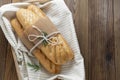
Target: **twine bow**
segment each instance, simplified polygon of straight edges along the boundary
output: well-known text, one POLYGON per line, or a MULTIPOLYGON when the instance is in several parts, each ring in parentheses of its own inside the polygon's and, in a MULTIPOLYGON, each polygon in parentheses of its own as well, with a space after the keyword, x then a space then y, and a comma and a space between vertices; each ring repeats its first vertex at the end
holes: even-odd
POLYGON ((58 31, 48 34, 47 33, 42 31, 37 27, 33 25, 32 27, 41 33, 39 34, 41 35, 35 34, 29 34, 28 36, 28 40, 32 42, 33 42, 38 39, 40 39, 40 41, 36 44, 35 45, 30 51, 31 52, 40 44, 44 41, 48 44, 52 45, 53 46, 61 43, 62 42, 58 40, 60 39, 56 38, 58 37, 52 36, 59 33, 58 31), (55 41, 52 41, 53 40, 55 41))

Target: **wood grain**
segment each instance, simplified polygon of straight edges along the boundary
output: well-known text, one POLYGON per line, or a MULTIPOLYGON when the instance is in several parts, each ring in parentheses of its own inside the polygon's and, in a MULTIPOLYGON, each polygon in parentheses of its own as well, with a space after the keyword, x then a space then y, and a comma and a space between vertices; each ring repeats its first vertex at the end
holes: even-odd
POLYGON ((115 56, 114 49, 114 34, 113 17, 113 7, 112 0, 90 0, 88 6, 89 4, 89 27, 88 31, 89 35, 89 54, 91 54, 90 68, 89 79, 92 80, 115 80, 115 65, 114 60, 115 62, 114 54, 115 56))
POLYGON ((4 72, 5 76, 4 74, 4 80, 18 80, 17 74, 16 71, 15 64, 13 59, 13 55, 12 54, 10 44, 7 49, 6 63, 5 70, 5 74, 4 72))
MULTIPOLYGON (((6 57, 8 53, 7 52, 8 44, 7 40, 6 40, 4 35, 0 27, 0 80, 4 80, 4 74, 6 69, 5 68, 6 64, 5 66, 6 58, 6 57)), ((3 0, 5 1, 1 0, 0 1, 0 6, 4 4, 12 2, 9 0, 3 0)), ((9 49, 9 51, 10 51, 10 50, 9 49)), ((9 67, 9 66, 8 65, 8 67, 9 67)))
POLYGON ((86 79, 88 79, 88 71, 89 73, 88 69, 89 65, 90 61, 89 63, 90 59, 89 61, 88 46, 88 0, 65 0, 65 1, 67 5, 71 11, 73 15, 75 25, 75 29, 77 34, 78 39, 81 51, 81 52, 85 59, 85 70, 86 72, 85 71, 86 75, 86 79))
POLYGON ((0 6, 4 4, 7 4, 11 2, 11 0, 0 0, 0 6))
MULTIPOLYGON (((77 35, 81 51, 85 61, 86 79, 87 80, 119 80, 120 78, 120 34, 120 0, 65 0, 66 3, 69 8, 73 14, 74 24, 75 22, 75 28, 77 35)), ((13 60, 10 49, 10 45, 8 45, 8 43, 3 34, 1 30, 0 32, 0 56, 0 80, 17 80, 17 77, 13 60), (3 47, 4 45, 4 49, 3 47)), ((11 1, 9 0, 0 0, 0 5, 2 5, 11 1)), ((19 0, 12 0, 12 2, 17 2, 21 0, 19 0)))
POLYGON ((119 9, 120 5, 120 0, 114 0, 114 25, 115 39, 115 59, 116 73, 116 80, 119 80, 120 78, 120 7, 119 9))
POLYGON ((8 43, 5 38, 3 34, 1 28, 0 30, 0 80, 3 80, 4 76, 5 69, 5 65, 7 52, 7 47, 8 43))

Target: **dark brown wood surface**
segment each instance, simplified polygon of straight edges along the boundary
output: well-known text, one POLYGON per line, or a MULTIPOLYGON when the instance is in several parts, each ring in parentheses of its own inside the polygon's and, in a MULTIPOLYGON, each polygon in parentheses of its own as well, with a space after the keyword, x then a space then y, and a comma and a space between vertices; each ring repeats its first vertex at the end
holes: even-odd
MULTIPOLYGON (((69 8, 73 14, 74 24, 75 22, 75 27, 79 43, 82 55, 83 55, 85 62, 85 68, 86 76, 86 80, 120 80, 120 0, 65 0, 66 3, 69 8)), ((0 28, 0 80, 17 80, 17 77, 13 59, 10 48, 10 46, 4 36, 0 28)), ((2 5, 8 3, 20 1, 21 0, 0 0, 0 5, 2 5)))

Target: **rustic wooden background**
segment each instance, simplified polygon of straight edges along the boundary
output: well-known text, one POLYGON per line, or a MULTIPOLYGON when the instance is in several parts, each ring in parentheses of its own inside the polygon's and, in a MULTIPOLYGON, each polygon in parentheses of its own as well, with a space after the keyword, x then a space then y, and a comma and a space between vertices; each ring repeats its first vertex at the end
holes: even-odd
MULTIPOLYGON (((120 80, 120 36, 120 0, 65 0, 66 3, 70 9, 72 11, 76 30, 82 55, 83 55, 85 61, 86 79, 87 80, 120 80)), ((13 58, 11 53, 10 46, 4 36, 0 28, 0 80, 17 80, 17 77, 14 64, 13 58)), ((0 5, 13 2, 19 1, 21 0, 0 0, 0 5)))

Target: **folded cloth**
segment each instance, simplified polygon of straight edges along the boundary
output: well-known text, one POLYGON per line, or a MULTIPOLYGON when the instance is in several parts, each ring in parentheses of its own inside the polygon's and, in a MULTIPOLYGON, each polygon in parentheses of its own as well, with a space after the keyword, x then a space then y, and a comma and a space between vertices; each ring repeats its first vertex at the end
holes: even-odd
POLYGON ((40 64, 39 63, 35 58, 35 57, 29 54, 29 52, 16 35, 13 30, 10 23, 10 20, 15 17, 15 13, 18 9, 22 7, 22 8, 26 8, 27 6, 31 4, 32 0, 30 2, 14 3, 3 5, 0 9, 0 24, 4 34, 6 38, 12 47, 13 49, 14 54, 16 55, 18 64, 20 71, 20 75, 22 76, 22 80, 53 80, 56 78, 58 78, 64 80, 85 80, 84 65, 84 61, 82 55, 81 57, 80 49, 78 45, 78 43, 74 27, 72 15, 70 11, 67 7, 64 1, 65 0, 51 0, 41 4, 40 5, 39 0, 33 1, 32 5, 33 4, 34 4, 41 8, 55 25, 56 25, 57 28, 67 41, 70 46, 72 49, 75 55, 75 59, 62 66, 62 69, 60 74, 51 74, 46 71, 43 67, 40 67, 40 70, 35 72, 35 71, 30 69, 32 68, 27 65, 28 61, 30 63, 40 64))

